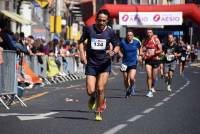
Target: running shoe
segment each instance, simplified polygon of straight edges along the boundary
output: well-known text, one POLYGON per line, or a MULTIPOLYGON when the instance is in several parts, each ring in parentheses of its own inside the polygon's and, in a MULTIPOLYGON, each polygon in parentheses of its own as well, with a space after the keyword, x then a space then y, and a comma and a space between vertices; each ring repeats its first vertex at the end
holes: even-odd
POLYGON ((100 112, 97 112, 95 116, 95 120, 98 121, 102 121, 103 119, 100 112))
POLYGON ((131 94, 131 88, 129 86, 126 91, 125 99, 126 98, 128 98, 131 94))
POLYGON ((88 107, 90 110, 94 110, 96 106, 96 98, 93 96, 91 96, 88 102, 88 107))
POLYGON ((165 77, 165 83, 168 84, 168 77, 165 77))
POLYGON ((132 85, 131 91, 131 95, 134 96, 136 94, 135 91, 135 85, 132 85))
POLYGON ((103 104, 101 106, 97 108, 97 112, 98 112, 102 113, 106 108, 106 99, 104 98, 103 104))
POLYGON ((103 103, 100 107, 102 113, 106 108, 107 106, 106 103, 106 98, 104 98, 103 103))
POLYGON ((171 86, 172 85, 168 85, 167 88, 167 89, 170 93, 172 91, 171 86))
POLYGON ((149 91, 146 95, 147 97, 152 98, 153 96, 153 95, 152 91, 149 91))
POLYGON ((154 93, 157 91, 153 88, 151 88, 151 91, 154 93))

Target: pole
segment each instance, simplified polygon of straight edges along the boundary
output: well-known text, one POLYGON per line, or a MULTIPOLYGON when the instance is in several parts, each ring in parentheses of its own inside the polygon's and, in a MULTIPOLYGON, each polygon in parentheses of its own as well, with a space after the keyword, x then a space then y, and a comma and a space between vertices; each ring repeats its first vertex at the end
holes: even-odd
POLYGON ((190 27, 189 29, 190 41, 190 45, 192 45, 193 33, 193 27, 190 27))
POLYGON ((57 0, 55 0, 55 4, 54 17, 54 33, 56 33, 56 24, 57 12, 57 0))

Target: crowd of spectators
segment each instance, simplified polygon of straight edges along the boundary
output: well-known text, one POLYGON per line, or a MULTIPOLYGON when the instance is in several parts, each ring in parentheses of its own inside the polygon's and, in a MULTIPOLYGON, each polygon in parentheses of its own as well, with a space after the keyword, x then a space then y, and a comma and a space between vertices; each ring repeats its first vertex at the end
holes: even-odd
MULTIPOLYGON (((13 33, 9 28, 6 23, 7 22, 0 22, 0 64, 3 64, 3 51, 6 50, 12 50, 16 51, 19 59, 17 60, 22 61, 23 61, 25 55, 32 56, 37 56, 37 60, 40 64, 44 64, 42 58, 44 56, 51 57, 46 59, 49 60, 52 57, 57 66, 59 72, 54 75, 60 75, 64 76, 67 75, 67 71, 68 63, 66 59, 66 57, 74 57, 74 58, 76 62, 77 66, 79 66, 79 53, 77 47, 78 46, 76 42, 67 40, 61 39, 57 36, 54 36, 52 40, 48 41, 39 38, 35 38, 31 35, 27 37, 26 38, 23 32, 17 33, 13 33), (58 57, 60 58, 61 56, 62 60, 62 65, 63 69, 61 71, 60 69, 61 63, 59 62, 58 57)), ((20 80, 26 77, 23 76, 18 74, 18 78, 20 76, 20 80)), ((19 62, 19 66, 22 65, 22 62, 19 62)), ((48 71, 44 73, 48 73, 48 71)), ((48 65, 48 60, 47 62, 48 65)))

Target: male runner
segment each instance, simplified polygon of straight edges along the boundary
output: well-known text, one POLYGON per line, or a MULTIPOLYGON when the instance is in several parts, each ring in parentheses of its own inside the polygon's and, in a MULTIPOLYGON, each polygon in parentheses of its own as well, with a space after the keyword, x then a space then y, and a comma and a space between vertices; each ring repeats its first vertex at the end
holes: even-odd
POLYGON ((106 102, 104 94, 104 92, 108 79, 109 75, 111 71, 111 57, 116 53, 119 51, 119 41, 114 32, 107 24, 110 16, 108 11, 103 9, 104 10, 99 10, 96 17, 96 24, 84 28, 83 33, 80 39, 79 46, 80 55, 80 59, 83 64, 86 64, 85 72, 86 76, 86 84, 87 92, 90 97, 88 104, 89 109, 95 109, 96 106, 96 115, 95 119, 99 121, 102 120, 101 114, 106 107, 106 102), (110 47, 110 43, 112 44, 113 48, 111 51, 110 47), (85 46, 84 42, 87 38, 87 43, 85 46))
POLYGON ((159 65, 160 55, 162 51, 162 46, 160 42, 160 41, 156 35, 155 36, 152 29, 147 29, 147 38, 144 42, 143 46, 143 50, 144 54, 143 57, 145 61, 146 70, 147 74, 147 82, 148 90, 149 90, 147 94, 145 95, 148 97, 153 97, 153 92, 157 92, 156 91, 154 88, 157 75, 159 65))

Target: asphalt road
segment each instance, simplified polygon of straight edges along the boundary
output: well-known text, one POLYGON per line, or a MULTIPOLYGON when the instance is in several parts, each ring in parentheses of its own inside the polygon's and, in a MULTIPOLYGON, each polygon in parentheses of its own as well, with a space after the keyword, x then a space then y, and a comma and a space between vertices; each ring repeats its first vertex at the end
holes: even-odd
POLYGON ((200 89, 200 68, 192 67, 186 68, 184 77, 180 76, 176 71, 172 86, 172 93, 170 93, 166 90, 166 86, 163 80, 159 78, 157 83, 155 96, 152 98, 145 97, 147 87, 145 79, 146 77, 145 71, 140 68, 138 70, 136 88, 136 95, 127 99, 124 98, 125 93, 122 81, 122 76, 119 70, 119 66, 113 67, 114 73, 110 76, 106 91, 107 104, 107 108, 103 115, 103 121, 99 122, 94 120, 94 112, 88 110, 87 105, 88 97, 85 91, 85 80, 79 80, 50 86, 39 89, 37 89, 26 91, 26 95, 24 99, 28 107, 22 107, 18 104, 12 105, 10 110, 6 110, 3 106, 0 105, 0 134, 103 134, 110 134, 114 133, 121 134, 195 134, 200 134, 200 107, 199 103, 200 89))

